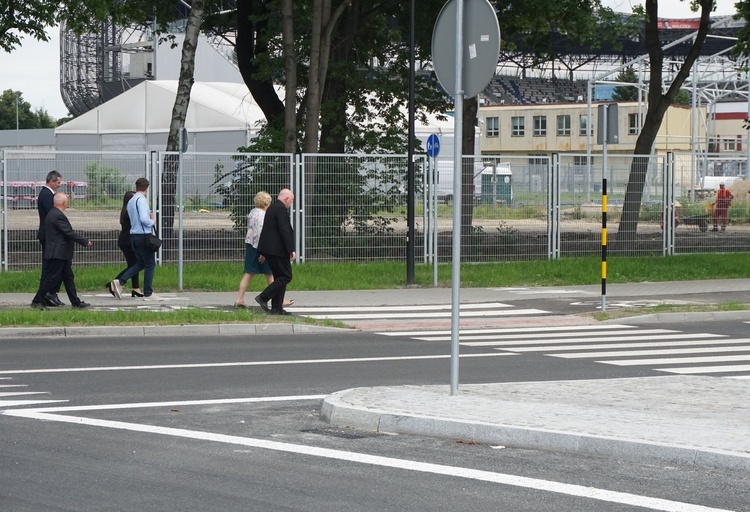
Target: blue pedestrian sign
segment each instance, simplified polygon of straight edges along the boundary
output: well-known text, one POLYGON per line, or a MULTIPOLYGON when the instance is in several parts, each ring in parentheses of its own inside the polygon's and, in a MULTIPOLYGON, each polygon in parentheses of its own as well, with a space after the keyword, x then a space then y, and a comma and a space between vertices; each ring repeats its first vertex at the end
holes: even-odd
POLYGON ((428 138, 427 143, 427 152, 428 156, 434 158, 438 156, 440 149, 440 142, 438 136, 432 133, 428 138))

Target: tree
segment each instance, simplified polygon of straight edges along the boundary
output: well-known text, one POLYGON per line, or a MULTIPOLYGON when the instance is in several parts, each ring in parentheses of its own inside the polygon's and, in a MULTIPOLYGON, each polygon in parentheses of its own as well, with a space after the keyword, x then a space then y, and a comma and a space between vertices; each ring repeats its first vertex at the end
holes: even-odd
POLYGON ((31 104, 23 100, 21 91, 4 90, 0 98, 0 130, 4 130, 27 129, 54 128, 55 124, 46 110, 40 107, 32 111, 31 104))
POLYGON ((95 30, 97 22, 109 19, 126 19, 134 12, 140 12, 139 6, 134 2, 123 2, 119 0, 63 0, 59 1, 39 0, 5 0, 0 15, 0 48, 7 52, 11 52, 20 45, 24 36, 28 36, 38 40, 49 41, 47 30, 64 22, 70 30, 79 33, 95 30))
POLYGON ((645 39, 650 62, 649 75, 648 106, 642 129, 635 143, 634 154, 625 195, 622 214, 619 225, 615 246, 615 250, 623 250, 628 247, 632 247, 635 241, 642 197, 650 160, 649 155, 666 111, 673 102, 681 87, 689 75, 692 67, 699 55, 709 30, 710 15, 714 5, 714 0, 695 0, 695 4, 701 9, 700 24, 692 44, 680 68, 666 92, 663 92, 663 52, 659 37, 658 20, 658 0, 646 0, 645 5, 645 39))
MULTIPOLYGON (((612 95, 612 101, 637 101, 639 94, 638 88, 635 86, 616 86, 612 95)), ((615 77, 615 81, 618 82, 638 84, 638 76, 634 68, 632 66, 623 70, 615 77)))
MULTIPOLYGON (((195 58, 199 34, 205 11, 205 0, 192 0, 191 6, 187 21, 181 56, 181 63, 176 96, 172 111, 166 151, 170 152, 181 151, 179 144, 180 139, 179 134, 184 127, 190 100, 190 94, 194 80, 195 58)), ((168 234, 165 238, 170 239, 174 226, 175 199, 178 168, 178 164, 176 156, 172 154, 165 164, 165 171, 162 178, 163 201, 161 207, 163 225, 168 234)))

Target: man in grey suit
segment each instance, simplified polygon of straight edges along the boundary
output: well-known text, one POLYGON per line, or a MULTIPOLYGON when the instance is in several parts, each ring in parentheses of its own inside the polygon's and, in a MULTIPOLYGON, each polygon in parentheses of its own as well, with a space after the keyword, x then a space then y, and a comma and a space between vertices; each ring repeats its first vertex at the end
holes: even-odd
MULTIPOLYGON (((41 245, 42 253, 42 266, 40 280, 40 286, 46 275, 49 271, 47 267, 48 260, 44 257, 45 249, 45 220, 48 213, 54 208, 53 199, 56 191, 62 186, 61 175, 58 171, 54 170, 47 173, 45 185, 40 190, 37 200, 37 207, 39 218, 39 227, 37 237, 41 245)), ((35 308, 45 305, 42 297, 37 294, 32 300, 31 306, 35 308)), ((58 287, 52 292, 54 296, 53 301, 57 307, 63 305, 57 295, 59 291, 59 284, 58 287)))
POLYGON ((292 314, 283 309, 285 292, 288 284, 292 279, 292 267, 291 262, 296 259, 294 233, 290 220, 288 210, 294 202, 294 193, 288 189, 282 189, 276 200, 266 211, 262 229, 258 244, 258 251, 269 264, 275 280, 264 289, 262 293, 254 298, 264 311, 277 315, 289 315, 292 314), (271 305, 270 311, 267 304, 270 299, 271 305))
POLYGON ((59 288, 60 282, 64 283, 69 300, 74 308, 88 308, 90 304, 83 302, 77 295, 72 268, 72 262, 74 255, 74 242, 86 247, 91 247, 92 243, 86 238, 76 233, 72 228, 68 219, 64 213, 68 204, 68 195, 63 193, 55 193, 53 200, 54 208, 50 210, 45 219, 45 251, 44 256, 47 261, 48 272, 44 275, 37 294, 42 300, 40 307, 49 306, 59 306, 53 302, 55 288, 59 288))

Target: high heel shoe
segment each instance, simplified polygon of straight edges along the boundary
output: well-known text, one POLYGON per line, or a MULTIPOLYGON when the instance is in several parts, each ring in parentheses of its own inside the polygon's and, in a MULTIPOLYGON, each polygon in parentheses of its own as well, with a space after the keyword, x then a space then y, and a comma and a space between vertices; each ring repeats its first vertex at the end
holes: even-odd
POLYGON ((116 297, 115 293, 112 287, 112 282, 108 282, 105 286, 105 287, 109 292, 112 296, 116 297))
POLYGON ((131 297, 144 297, 144 294, 136 291, 134 290, 132 290, 131 293, 131 297))

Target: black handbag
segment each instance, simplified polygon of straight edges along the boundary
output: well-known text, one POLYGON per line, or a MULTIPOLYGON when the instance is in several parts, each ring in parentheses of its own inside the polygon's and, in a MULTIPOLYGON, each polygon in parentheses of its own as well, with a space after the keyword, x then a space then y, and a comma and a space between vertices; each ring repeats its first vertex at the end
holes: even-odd
MULTIPOLYGON (((150 252, 157 252, 160 248, 162 244, 162 240, 155 234, 152 232, 146 235, 145 242, 145 249, 150 252)), ((139 214, 138 202, 136 198, 136 207, 139 214)), ((139 222, 140 220, 140 213, 139 215, 139 222)), ((141 221, 142 226, 143 228, 143 224, 141 221)))
POLYGON ((146 237, 145 243, 145 247, 147 251, 153 252, 157 252, 161 246, 162 242, 160 238, 153 233, 149 233, 146 237))

